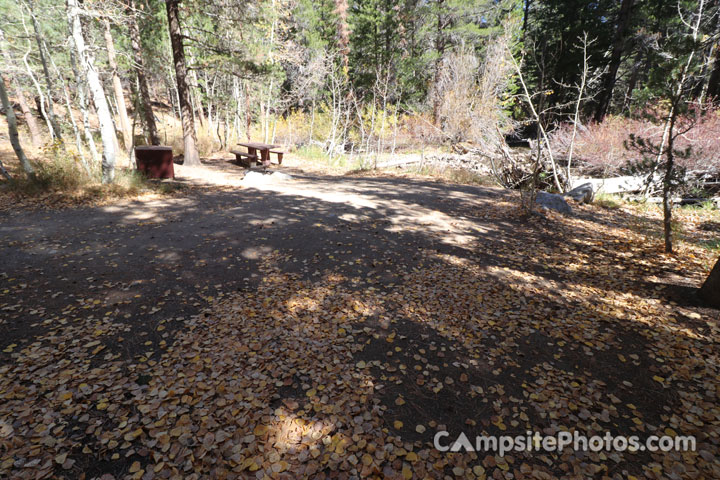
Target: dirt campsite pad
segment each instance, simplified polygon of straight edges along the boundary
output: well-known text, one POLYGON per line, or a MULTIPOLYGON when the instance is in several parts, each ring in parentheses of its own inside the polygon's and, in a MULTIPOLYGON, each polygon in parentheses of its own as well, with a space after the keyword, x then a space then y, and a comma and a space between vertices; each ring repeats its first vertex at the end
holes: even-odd
POLYGON ((0 216, 0 356, 0 472, 7 478, 516 478, 720 478, 718 312, 690 302, 689 285, 699 286, 713 259, 709 251, 685 245, 675 257, 660 255, 657 241, 639 233, 645 221, 626 212, 579 206, 569 217, 549 213, 529 219, 518 215, 514 195, 490 188, 454 186, 413 179, 295 174, 292 179, 229 189, 194 188, 184 197, 131 201, 100 207, 0 216), (694 435, 696 451, 657 453, 643 451, 481 452, 441 452, 432 445, 436 432, 447 431, 449 443, 463 431, 468 437, 569 431, 587 435, 694 435))

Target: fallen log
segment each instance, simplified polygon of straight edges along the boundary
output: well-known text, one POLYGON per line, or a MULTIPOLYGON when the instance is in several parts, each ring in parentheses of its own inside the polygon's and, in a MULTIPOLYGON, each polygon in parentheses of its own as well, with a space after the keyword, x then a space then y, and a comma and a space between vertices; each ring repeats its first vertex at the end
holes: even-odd
POLYGON ((638 192, 644 189, 647 177, 643 176, 618 176, 620 177, 600 178, 573 178, 571 187, 574 188, 587 183, 591 184, 595 193, 604 193, 609 194, 638 192))

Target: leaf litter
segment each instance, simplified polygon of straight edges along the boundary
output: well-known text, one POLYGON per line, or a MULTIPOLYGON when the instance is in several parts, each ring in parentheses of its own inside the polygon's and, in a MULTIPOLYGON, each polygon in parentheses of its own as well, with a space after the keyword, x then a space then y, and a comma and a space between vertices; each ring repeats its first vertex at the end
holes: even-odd
POLYGON ((473 245, 477 255, 463 257, 419 247, 414 260, 398 264, 387 259, 376 277, 364 282, 330 267, 309 276, 283 271, 292 254, 276 250, 264 257, 258 287, 214 298, 201 315, 180 319, 173 338, 164 336, 165 320, 155 328, 167 342, 149 342, 148 348, 129 360, 107 346, 119 335, 132 335, 120 324, 92 316, 58 325, 24 346, 10 345, 4 351, 12 360, 0 367, 0 471, 12 478, 491 478, 720 478, 718 455, 720 413, 717 315, 664 301, 654 283, 641 281, 668 269, 700 272, 707 258, 688 247, 675 260, 657 255, 656 247, 631 230, 550 215, 548 220, 531 220, 530 236, 574 229, 576 236, 553 242, 509 235, 500 243, 473 245), (514 452, 501 458, 490 452, 441 453, 432 447, 433 435, 440 430, 471 435, 520 435, 537 430, 549 435, 565 429, 591 436, 609 430, 621 435, 696 435, 699 444, 696 452, 514 452))

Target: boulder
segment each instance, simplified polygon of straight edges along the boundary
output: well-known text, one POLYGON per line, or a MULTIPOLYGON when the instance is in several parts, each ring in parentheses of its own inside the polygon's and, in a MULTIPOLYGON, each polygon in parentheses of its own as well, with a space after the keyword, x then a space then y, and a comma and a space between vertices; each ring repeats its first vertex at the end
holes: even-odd
POLYGON ((269 176, 257 171, 248 171, 245 175, 242 181, 243 183, 251 185, 254 184, 263 184, 268 183, 269 176))
POLYGON ((579 203, 592 203, 594 196, 594 189, 592 183, 589 182, 578 186, 574 188, 565 194, 566 197, 569 197, 579 203))
POLYGON ((275 171, 270 176, 273 181, 285 181, 292 180, 292 176, 283 172, 275 171))
POLYGON ((250 170, 245 175, 242 181, 243 184, 248 185, 257 185, 281 182, 291 180, 292 176, 281 172, 265 173, 258 171, 250 170))
POLYGON ((538 192, 536 199, 536 203, 545 208, 552 209, 564 214, 571 214, 572 210, 570 206, 566 201, 562 195, 555 194, 551 194, 546 192, 538 192))

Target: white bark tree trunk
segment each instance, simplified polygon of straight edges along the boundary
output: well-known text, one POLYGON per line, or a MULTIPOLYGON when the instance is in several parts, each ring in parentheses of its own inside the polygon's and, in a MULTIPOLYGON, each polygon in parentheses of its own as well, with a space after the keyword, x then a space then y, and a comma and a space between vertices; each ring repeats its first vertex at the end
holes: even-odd
POLYGON ((123 140, 126 151, 130 151, 132 147, 132 130, 128 116, 123 89, 119 75, 114 44, 112 36, 110 21, 105 17, 104 22, 105 29, 104 34, 108 56, 108 61, 112 74, 112 78, 113 90, 117 107, 117 112, 120 120, 120 124, 123 135, 123 140))
POLYGON ((85 153, 82 147, 82 142, 80 133, 72 111, 72 106, 68 89, 63 77, 49 52, 46 52, 50 60, 56 75, 60 82, 60 85, 63 91, 67 109, 67 113, 70 120, 76 143, 76 145, 83 167, 88 174, 91 172, 85 156, 85 153))
POLYGON ((23 61, 26 71, 36 90, 39 100, 39 110, 43 119, 45 120, 51 140, 55 140, 55 134, 45 107, 45 96, 41 87, 34 75, 31 67, 28 61, 28 57, 30 53, 30 47, 23 57, 23 61))
POLYGON ((95 142, 90 127, 88 107, 85 86, 78 68, 76 58, 74 52, 74 42, 71 35, 69 38, 70 46, 70 61, 76 81, 76 88, 79 106, 81 113, 83 127, 83 131, 85 139, 91 154, 91 159, 93 166, 99 162, 99 156, 95 142))
POLYGON ((52 96, 53 88, 53 83, 49 71, 47 60, 44 51, 44 38, 40 30, 38 21, 33 12, 34 6, 31 0, 28 8, 33 25, 36 41, 38 45, 39 54, 46 82, 48 95, 47 97, 48 107, 48 118, 49 122, 52 127, 54 135, 62 142, 62 135, 61 130, 54 112, 54 104, 52 96))
MULTIPOLYGON (((42 145, 42 140, 37 122, 31 112, 20 84, 15 76, 11 75, 10 81, 12 82, 18 102, 22 112, 30 134, 33 146, 38 147, 42 145)), ((8 66, 12 64, 12 61, 8 52, 3 49, 2 53, 6 61, 8 66)), ((5 41, 4 33, 0 29, 0 43, 5 41)))
POLYGON ((67 19, 82 72, 86 78, 90 89, 100 125, 101 137, 103 146, 102 159, 102 183, 111 183, 114 178, 116 155, 115 145, 116 139, 113 122, 107 102, 104 90, 97 71, 95 68, 92 56, 85 44, 80 21, 80 11, 77 0, 66 0, 67 19))
MULTIPOLYGON (((10 140, 12 146, 25 172, 30 178, 34 178, 34 171, 23 150, 20 143, 17 127, 17 121, 11 104, 8 99, 5 87, 5 78, 0 75, 0 100, 6 113, 10 140)), ((10 178, 3 166, 2 170, 7 177, 10 178)))

